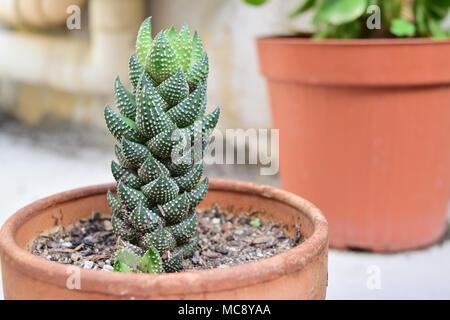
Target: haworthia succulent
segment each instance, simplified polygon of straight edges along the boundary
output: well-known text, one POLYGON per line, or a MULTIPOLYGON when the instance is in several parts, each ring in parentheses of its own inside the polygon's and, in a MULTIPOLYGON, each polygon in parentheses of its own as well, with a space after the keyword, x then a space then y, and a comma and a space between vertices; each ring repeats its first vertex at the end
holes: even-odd
POLYGON ((104 113, 107 127, 117 141, 115 152, 118 162, 111 162, 111 171, 118 184, 116 195, 109 191, 107 196, 112 212, 112 227, 119 240, 114 267, 115 271, 143 273, 175 272, 182 269, 182 261, 192 256, 198 245, 197 218, 195 207, 205 198, 208 188, 208 179, 201 180, 204 165, 198 162, 203 158, 203 153, 210 141, 210 134, 217 124, 220 113, 219 108, 205 116, 207 80, 209 69, 207 54, 203 50, 203 44, 198 33, 194 32, 192 36, 187 25, 183 25, 179 34, 174 27, 161 31, 152 39, 151 19, 147 18, 140 26, 136 42, 136 50, 129 59, 129 77, 132 88, 128 90, 117 77, 114 90, 118 112, 106 105, 104 113))

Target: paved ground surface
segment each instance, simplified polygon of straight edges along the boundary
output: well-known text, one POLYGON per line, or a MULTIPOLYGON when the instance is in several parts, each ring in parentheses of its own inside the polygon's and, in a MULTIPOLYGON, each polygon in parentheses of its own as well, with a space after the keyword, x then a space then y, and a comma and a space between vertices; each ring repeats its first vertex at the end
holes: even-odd
MULTIPOLYGON (((25 129, 10 121, 0 120, 0 225, 4 222, 15 210, 35 200, 61 191, 87 185, 112 181, 109 169, 109 163, 112 158, 112 150, 107 144, 113 143, 96 131, 84 130, 82 135, 72 133, 70 128, 51 132, 43 130, 35 130, 25 129)), ((388 255, 346 251, 329 250, 329 274, 328 299, 450 299, 450 239, 447 235, 447 240, 426 249, 388 255)), ((279 182, 277 177, 261 177, 257 167, 235 166, 212 166, 207 169, 208 176, 253 181, 278 186, 279 182)), ((1 290, 0 298, 4 298, 1 290)))

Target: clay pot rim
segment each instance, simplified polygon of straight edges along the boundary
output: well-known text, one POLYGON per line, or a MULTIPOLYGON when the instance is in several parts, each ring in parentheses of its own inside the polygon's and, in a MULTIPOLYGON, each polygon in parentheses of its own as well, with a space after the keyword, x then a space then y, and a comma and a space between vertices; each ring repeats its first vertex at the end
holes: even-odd
MULTIPOLYGON (((311 220, 314 230, 310 237, 298 246, 278 255, 257 261, 222 269, 196 270, 170 274, 151 275, 145 274, 122 274, 81 268, 80 273, 83 291, 98 292, 114 295, 121 295, 144 296, 149 289, 161 296, 167 296, 179 293, 198 293, 224 291, 268 281, 302 269, 328 247, 328 224, 320 210, 307 200, 286 191, 265 185, 258 185, 253 183, 221 179, 210 179, 210 190, 227 191, 258 195, 264 198, 273 199, 288 205, 300 211, 311 220)), ((56 194, 34 202, 20 209, 7 220, 0 231, 0 251, 5 259, 11 260, 21 272, 28 274, 43 281, 61 286, 69 276, 67 272, 69 266, 48 260, 34 255, 18 246, 13 237, 23 222, 39 214, 41 210, 63 203, 89 196, 105 193, 109 189, 115 189, 116 183, 108 183, 75 189, 56 194)))
POLYGON ((290 36, 262 36, 256 38, 256 41, 262 43, 275 45, 296 45, 319 46, 340 46, 353 47, 382 46, 389 46, 432 45, 450 45, 450 39, 417 38, 389 38, 367 39, 318 39, 290 36))

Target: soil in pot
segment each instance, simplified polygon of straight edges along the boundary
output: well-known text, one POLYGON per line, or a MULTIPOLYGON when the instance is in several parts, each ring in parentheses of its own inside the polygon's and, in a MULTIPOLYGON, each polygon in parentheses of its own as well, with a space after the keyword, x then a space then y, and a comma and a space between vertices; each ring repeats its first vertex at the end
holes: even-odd
MULTIPOLYGON (((223 268, 271 257, 292 248, 304 240, 303 236, 297 232, 294 240, 286 234, 287 226, 279 224, 271 219, 264 223, 262 217, 264 212, 246 212, 236 215, 228 215, 216 204, 213 208, 199 212, 198 229, 200 238, 198 250, 194 254, 192 258, 184 261, 184 270, 223 268)), ((41 233, 35 238, 30 246, 30 251, 34 254, 52 261, 80 266, 86 268, 99 269, 107 271, 113 271, 114 255, 116 237, 113 233, 109 216, 94 212, 91 218, 83 219, 78 222, 67 227, 61 226, 41 233)), ((233 212, 231 207, 228 212, 233 212)))

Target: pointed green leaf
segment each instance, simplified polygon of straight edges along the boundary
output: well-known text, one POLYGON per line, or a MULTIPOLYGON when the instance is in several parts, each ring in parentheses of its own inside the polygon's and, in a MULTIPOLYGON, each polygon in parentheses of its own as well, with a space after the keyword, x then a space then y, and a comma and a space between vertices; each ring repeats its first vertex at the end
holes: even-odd
POLYGON ((187 150, 180 153, 177 158, 173 153, 171 159, 167 159, 163 162, 166 167, 174 177, 184 175, 192 168, 193 164, 201 160, 207 147, 209 146, 211 140, 209 140, 204 143, 200 145, 200 144, 196 143, 187 150))
POLYGON ((130 163, 135 167, 140 167, 142 164, 147 158, 150 153, 148 149, 144 145, 137 143, 131 141, 125 138, 123 138, 122 143, 122 150, 123 154, 129 163, 130 163))
POLYGON ((136 110, 136 103, 134 97, 123 85, 120 80, 118 75, 115 82, 115 91, 114 89, 115 94, 116 104, 121 114, 126 117, 132 120, 135 120, 136 110))
POLYGON ((118 248, 118 249, 125 248, 129 249, 130 250, 139 256, 143 256, 145 252, 144 250, 137 246, 123 239, 118 239, 118 244, 117 242, 118 248))
POLYGON ((172 27, 166 32, 168 40, 169 40, 170 45, 174 48, 176 45, 176 40, 177 42, 178 35, 174 26, 170 26, 172 27))
POLYGON ((184 73, 180 70, 168 79, 164 81, 156 88, 161 97, 166 101, 169 106, 174 106, 182 101, 188 96, 189 92, 189 86, 185 78, 184 73))
POLYGON ((182 265, 183 253, 181 250, 177 250, 176 252, 171 254, 169 258, 163 260, 163 268, 165 272, 176 272, 182 270, 183 266, 182 265))
POLYGON ((141 65, 145 65, 146 59, 151 46, 152 41, 151 30, 151 17, 146 18, 140 27, 136 41, 136 54, 139 61, 141 65))
POLYGON ((186 127, 194 122, 194 120, 198 118, 203 106, 206 99, 206 83, 202 83, 184 100, 177 105, 170 109, 167 114, 176 125, 180 128, 186 127))
POLYGON ((198 246, 199 240, 199 235, 196 231, 194 235, 189 242, 179 247, 183 252, 183 258, 186 259, 191 258, 198 246))
POLYGON ((174 181, 178 186, 181 192, 186 191, 191 191, 199 182, 201 178, 203 171, 203 164, 199 164, 192 167, 194 168, 184 175, 178 177, 174 177, 173 179, 174 181))
POLYGON ((164 175, 163 175, 145 185, 141 189, 144 194, 152 203, 163 204, 174 199, 177 196, 179 189, 178 187, 172 179, 164 175))
POLYGON ((133 87, 133 92, 136 93, 137 88, 139 80, 145 71, 143 67, 139 62, 137 58, 134 53, 130 56, 129 63, 129 78, 131 83, 133 87))
POLYGON ((130 221, 133 226, 137 231, 142 232, 149 232, 155 230, 158 226, 162 224, 163 222, 159 216, 143 205, 139 204, 130 214, 130 221))
POLYGON ((163 107, 168 106, 152 86, 146 86, 138 93, 141 97, 137 107, 137 111, 136 122, 140 132, 147 138, 151 139, 160 133, 174 126, 172 121, 164 111, 163 107))
POLYGON ((158 160, 150 154, 149 155, 142 165, 138 170, 138 175, 140 179, 141 180, 145 183, 149 183, 151 181, 156 179, 160 176, 163 175, 167 176, 171 174, 170 173, 168 169, 158 160))
POLYGON ((136 103, 137 106, 140 102, 139 98, 140 98, 139 92, 143 87, 147 85, 147 86, 155 88, 159 85, 158 84, 145 70, 139 75, 139 77, 137 80, 137 84, 134 91, 136 103))
POLYGON ((122 204, 124 204, 127 208, 127 209, 131 211, 135 209, 141 201, 146 207, 148 205, 148 201, 144 194, 142 192, 135 189, 131 188, 124 184, 125 183, 120 182, 117 187, 118 193, 119 198, 122 204))
POLYGON ((179 195, 174 199, 164 204, 161 208, 164 214, 164 218, 168 226, 169 225, 176 224, 182 221, 185 217, 189 211, 189 206, 186 193, 184 193, 179 195))
POLYGON ((194 66, 196 63, 200 61, 203 55, 203 44, 201 39, 197 31, 195 31, 192 41, 192 49, 190 67, 194 66))
POLYGON ((149 56, 146 62, 145 68, 156 82, 160 83, 176 73, 181 66, 180 62, 176 53, 174 49, 170 44, 168 39, 166 33, 161 31, 155 38, 152 46, 150 50, 149 56))
POLYGON ((196 230, 197 224, 197 215, 194 211, 194 214, 177 224, 166 227, 167 230, 173 235, 176 240, 177 244, 182 244, 186 243, 191 239, 194 234, 196 230))
POLYGON ((169 251, 173 249, 176 245, 176 240, 169 231, 162 227, 152 232, 147 233, 142 237, 140 245, 147 250, 151 247, 155 247, 162 255, 165 251, 169 251))
POLYGON ((193 48, 190 32, 187 24, 184 24, 180 31, 180 32, 176 40, 175 50, 180 62, 183 71, 186 71, 190 66, 191 56, 193 48))
POLYGON ((118 198, 109 190, 108 190, 107 194, 107 198, 109 206, 111 209, 113 214, 115 214, 120 218, 122 217, 121 206, 121 204, 118 198))
POLYGON ((113 214, 111 218, 112 229, 114 234, 118 237, 120 237, 126 240, 132 240, 136 238, 136 233, 134 229, 132 227, 125 223, 126 222, 117 215, 118 214, 113 214))
POLYGON ((129 139, 137 142, 142 141, 142 137, 137 130, 135 123, 130 119, 118 114, 111 109, 107 104, 104 110, 104 115, 107 127, 111 133, 117 140, 121 141, 122 137, 125 136, 129 139))
POLYGON ((132 272, 131 268, 129 267, 125 264, 118 260, 116 261, 115 262, 113 267, 115 272, 123 272, 125 273, 132 272))
POLYGON ((190 207, 195 208, 205 197, 208 190, 209 182, 208 178, 205 178, 202 182, 197 185, 191 192, 187 194, 188 203, 190 207))
POLYGON ((191 67, 185 75, 191 91, 195 89, 200 83, 203 83, 207 81, 209 70, 209 66, 208 57, 206 53, 204 53, 201 59, 191 67))
POLYGON ((115 145, 115 154, 119 162, 119 163, 122 168, 134 168, 134 167, 126 158, 123 153, 121 148, 119 146, 115 145))
POLYGON ((187 129, 189 133, 191 143, 202 143, 208 139, 216 126, 218 122, 220 114, 220 109, 218 106, 214 111, 196 121, 191 125, 187 129))
POLYGON ((123 181, 121 182, 123 182, 127 185, 135 189, 139 189, 142 185, 142 183, 138 177, 136 173, 135 173, 131 170, 123 168, 118 164, 114 161, 112 161, 111 164, 111 170, 114 177, 117 182, 123 181))
MULTIPOLYGON (((185 161, 181 160, 176 162, 171 161, 171 159, 167 159, 164 163, 165 166, 169 171, 172 176, 178 176, 186 174, 192 167, 192 165, 191 161, 185 161)), ((190 159, 190 156, 186 158, 190 159)), ((187 157, 183 157, 183 159, 185 158, 187 157)))
POLYGON ((135 95, 136 103, 137 106, 142 105, 146 105, 157 106, 164 110, 168 110, 169 106, 160 95, 156 90, 156 88, 158 85, 147 72, 144 72, 139 79, 135 95))
POLYGON ((123 264, 124 264, 133 269, 137 267, 141 261, 141 257, 128 248, 123 248, 119 247, 117 251, 115 253, 115 261, 119 261, 123 264))
POLYGON ((171 157, 172 150, 174 146, 179 145, 185 138, 184 133, 175 126, 160 133, 147 142, 147 146, 151 153, 161 158, 167 158, 171 157))
POLYGON ((140 270, 141 270, 146 273, 153 273, 151 274, 161 273, 163 270, 162 265, 163 267, 163 263, 158 251, 155 247, 150 247, 140 262, 139 265, 140 270))

